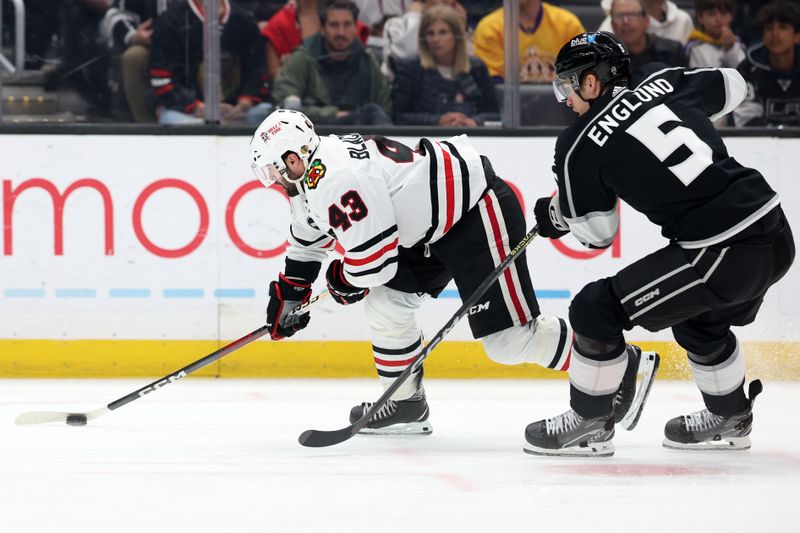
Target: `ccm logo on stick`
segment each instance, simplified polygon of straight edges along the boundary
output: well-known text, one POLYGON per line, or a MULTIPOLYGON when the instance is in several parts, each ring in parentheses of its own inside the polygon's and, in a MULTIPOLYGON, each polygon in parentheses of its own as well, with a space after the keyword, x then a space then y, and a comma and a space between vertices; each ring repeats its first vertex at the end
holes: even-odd
POLYGON ((143 396, 156 390, 168 384, 176 381, 186 376, 187 375, 185 371, 182 371, 178 373, 170 376, 139 392, 139 396, 143 396))
POLYGON ((634 304, 637 308, 644 303, 649 301, 655 297, 660 295, 660 291, 657 287, 656 289, 647 293, 641 297, 635 300, 634 304))
POLYGON ((469 315, 472 315, 488 309, 491 301, 487 301, 487 302, 475 305, 469 309, 469 315))

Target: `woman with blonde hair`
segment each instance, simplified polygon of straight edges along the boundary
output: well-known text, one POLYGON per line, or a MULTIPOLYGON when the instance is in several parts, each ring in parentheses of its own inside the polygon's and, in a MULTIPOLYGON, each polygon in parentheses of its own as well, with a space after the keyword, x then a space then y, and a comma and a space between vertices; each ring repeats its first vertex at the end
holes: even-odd
POLYGON ((499 110, 495 90, 485 66, 479 59, 468 56, 463 16, 448 5, 436 5, 424 11, 419 32, 419 59, 397 61, 393 95, 393 104, 397 124, 434 125, 453 127, 472 127, 486 122, 499 120, 499 110))

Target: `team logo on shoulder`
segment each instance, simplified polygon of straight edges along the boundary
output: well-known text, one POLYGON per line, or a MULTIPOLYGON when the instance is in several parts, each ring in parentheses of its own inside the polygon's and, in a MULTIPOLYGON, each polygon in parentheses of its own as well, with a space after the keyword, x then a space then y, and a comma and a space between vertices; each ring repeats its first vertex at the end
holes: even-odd
POLYGON ((326 170, 326 166, 322 163, 320 159, 315 159, 310 165, 306 173, 306 180, 307 188, 311 189, 315 189, 321 179, 325 176, 326 170))

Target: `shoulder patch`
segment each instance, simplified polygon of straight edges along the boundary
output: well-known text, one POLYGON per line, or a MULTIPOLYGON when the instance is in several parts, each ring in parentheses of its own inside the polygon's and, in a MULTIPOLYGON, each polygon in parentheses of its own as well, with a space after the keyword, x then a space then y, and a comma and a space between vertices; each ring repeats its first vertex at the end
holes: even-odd
POLYGON ((326 166, 322 163, 320 159, 315 159, 310 165, 306 173, 306 180, 307 188, 311 189, 315 189, 321 179, 325 176, 326 170, 326 166))

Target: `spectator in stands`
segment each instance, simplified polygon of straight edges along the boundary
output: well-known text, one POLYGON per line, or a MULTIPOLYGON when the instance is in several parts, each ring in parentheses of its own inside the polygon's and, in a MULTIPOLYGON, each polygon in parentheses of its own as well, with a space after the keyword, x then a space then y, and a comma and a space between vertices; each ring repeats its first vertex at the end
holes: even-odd
POLYGON ((736 68, 745 58, 744 48, 738 38, 731 29, 733 0, 695 0, 695 16, 698 28, 694 30, 686 47, 686 51, 690 67, 721 67, 736 68))
POLYGON ((478 59, 468 57, 466 43, 466 28, 464 15, 448 5, 439 5, 426 9, 422 17, 419 35, 419 59, 397 61, 397 75, 393 91, 393 102, 397 124, 422 125, 437 125, 451 127, 474 127, 488 121, 499 121, 499 110, 496 93, 485 65, 478 59))
POLYGON ((320 25, 319 18, 318 0, 299 0, 295 2, 288 2, 283 8, 273 15, 261 29, 261 33, 266 39, 267 76, 270 80, 274 80, 283 62, 294 49, 301 45, 302 41, 318 33, 320 25))
POLYGON ((680 42, 650 34, 648 30, 651 21, 647 14, 644 0, 613 0, 611 8, 611 16, 613 32, 624 42, 630 54, 632 80, 635 84, 642 74, 644 65, 653 62, 657 62, 672 66, 687 66, 687 60, 683 47, 680 42))
MULTIPOLYGON (((320 28, 319 5, 319 0, 291 0, 262 26, 261 31, 267 41, 266 50, 268 78, 273 81, 283 63, 294 49, 301 45, 303 41, 317 34, 320 28)), ((369 36, 369 27, 358 21, 358 37, 365 44, 369 36)))
MULTIPOLYGON (((694 27, 691 15, 678 7, 672 0, 643 0, 645 10, 650 18, 649 34, 676 41, 686 44, 694 27)), ((612 21, 609 15, 600 26, 600 31, 612 31, 612 21)), ((613 0, 602 0, 601 6, 610 13, 613 0)))
MULTIPOLYGON (((520 25, 519 38, 520 82, 525 83, 550 82, 554 79, 554 62, 559 49, 572 37, 585 31, 580 21, 573 13, 540 0, 519 0, 519 17, 520 25)), ((474 37, 474 52, 486 65, 491 76, 497 81, 501 81, 505 75, 504 48, 504 9, 500 8, 483 18, 477 26, 474 37)))
POLYGON ((800 44, 800 10, 797 5, 785 0, 775 0, 764 6, 759 12, 758 23, 762 30, 763 42, 749 49, 744 62, 738 67, 748 85, 748 97, 733 113, 736 126, 800 126, 800 44))
MULTIPOLYGON (((173 3, 156 19, 153 28, 149 66, 152 86, 157 98, 157 115, 161 124, 195 124, 204 122, 205 105, 202 99, 204 73, 203 56, 203 25, 204 21, 203 0, 181 0, 173 3)), ((221 53, 221 123, 257 124, 268 115, 273 107, 267 102, 268 90, 266 79, 264 44, 254 17, 251 13, 225 0, 219 2, 219 21, 222 28, 220 43, 221 53)))
POLYGON ((112 116, 120 117, 128 120, 127 109, 137 123, 155 123, 156 96, 151 86, 148 67, 153 24, 156 17, 166 9, 168 1, 162 0, 113 0, 112 6, 106 13, 103 23, 102 30, 112 54, 111 78, 112 82, 112 116))
POLYGON ((445 4, 454 8, 462 19, 466 28, 466 12, 459 2, 455 0, 421 0, 409 3, 406 11, 403 15, 390 18, 385 23, 383 29, 383 61, 381 67, 383 73, 391 80, 394 76, 393 62, 402 59, 412 59, 418 57, 419 30, 423 10, 441 4, 445 4))
POLYGON ((356 37, 358 8, 351 0, 328 0, 320 12, 321 25, 319 33, 308 39, 290 55, 279 72, 274 84, 274 95, 277 102, 288 108, 299 108, 316 124, 391 124, 391 94, 385 77, 381 74, 378 62, 356 37))

